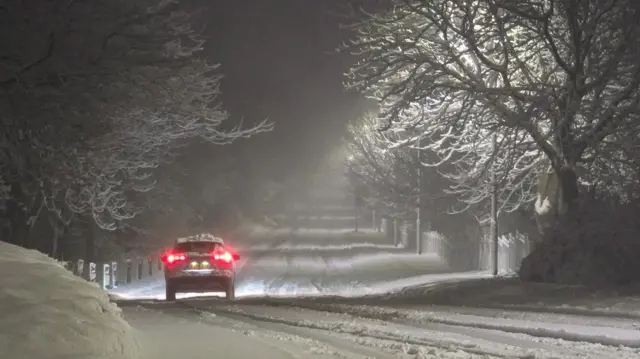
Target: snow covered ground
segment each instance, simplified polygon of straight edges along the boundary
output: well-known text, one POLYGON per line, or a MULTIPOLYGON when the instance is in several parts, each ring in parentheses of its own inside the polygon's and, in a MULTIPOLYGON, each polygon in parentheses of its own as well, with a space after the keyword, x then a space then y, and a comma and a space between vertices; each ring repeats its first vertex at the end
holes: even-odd
MULTIPOLYGON (((121 293, 126 317, 142 334, 143 341, 160 342, 163 331, 172 328, 187 335, 173 338, 175 348, 190 347, 192 357, 200 357, 195 342, 204 337, 220 337, 231 344, 230 358, 247 358, 258 347, 263 357, 324 358, 336 357, 347 358, 609 358, 623 359, 640 357, 640 328, 634 319, 553 314, 543 313, 544 307, 538 302, 538 311, 508 308, 509 300, 520 305, 535 301, 537 288, 522 286, 512 279, 491 279, 487 272, 451 273, 447 265, 434 255, 416 255, 359 237, 350 244, 338 241, 337 236, 345 240, 344 233, 335 233, 333 238, 323 239, 311 234, 316 240, 307 238, 299 241, 285 233, 273 245, 256 248, 247 247, 238 280, 238 300, 232 304, 216 297, 198 298, 192 294, 183 295, 176 304, 162 301, 164 288, 162 283, 144 286, 128 293, 121 293), (497 310, 478 303, 501 305, 497 310)), ((156 346, 149 355, 161 355, 166 350, 156 346)), ((210 351, 217 341, 206 341, 210 351)), ((537 294, 554 292, 550 289, 537 294)), ((203 348, 202 359, 207 357, 203 348)))
POLYGON ((325 246, 358 245, 375 245, 385 247, 392 247, 392 241, 386 237, 383 233, 375 231, 370 228, 363 228, 356 232, 352 228, 338 229, 314 228, 301 228, 297 229, 287 228, 271 228, 259 225, 253 225, 243 231, 239 238, 229 238, 228 240, 240 249, 246 249, 285 248, 320 247, 325 246))
MULTIPOLYGON (((314 296, 323 295, 358 296, 385 293, 410 286, 457 278, 484 278, 489 275, 485 272, 460 273, 452 274, 447 264, 435 255, 418 255, 378 248, 374 254, 367 247, 343 245, 339 247, 328 246, 323 248, 319 246, 307 252, 302 251, 282 250, 278 248, 253 252, 240 252, 242 259, 238 266, 238 275, 236 281, 236 297, 259 296, 314 296)), ((142 282, 112 290, 112 294, 131 299, 164 299, 164 281, 160 273, 154 277, 149 278, 142 282)), ((180 298, 204 295, 186 293, 177 295, 180 298)), ((215 293, 206 295, 223 295, 215 293)))
POLYGON ((25 249, 0 241, 0 354, 2 358, 23 359, 130 359, 139 358, 139 344, 128 323, 123 320, 121 310, 114 304, 109 302, 108 295, 97 286, 89 283, 67 271, 62 265, 39 252, 25 249))
MULTIPOLYGON (((237 268, 236 291, 237 297, 256 296, 285 296, 332 295, 355 296, 384 293, 390 290, 397 290, 407 286, 442 280, 442 274, 451 272, 449 266, 434 254, 416 255, 403 248, 390 245, 390 240, 380 233, 372 231, 330 230, 325 231, 304 229, 295 231, 254 227, 252 231, 243 238, 231 238, 224 241, 242 256, 237 268)), ((127 298, 164 299, 164 279, 159 273, 152 278, 113 290, 112 294, 127 298)), ((486 273, 464 273, 457 276, 487 277, 486 273)), ((177 296, 184 298, 197 294, 184 293, 177 296)))
MULTIPOLYGON (((407 318, 375 312, 375 316, 352 312, 346 308, 341 312, 307 308, 264 300, 242 301, 230 304, 221 299, 197 299, 193 298, 171 303, 162 301, 128 301, 122 303, 126 319, 138 330, 144 349, 142 359, 164 359, 179 356, 191 358, 211 358, 212 353, 224 352, 225 358, 235 359, 246 358, 340 358, 344 359, 367 358, 473 358, 598 359, 602 358, 631 359, 640 357, 638 349, 622 345, 603 345, 591 340, 581 341, 576 338, 561 339, 556 337, 557 332, 540 332, 536 334, 467 325, 444 323, 417 318, 407 318)), ((597 328, 605 337, 626 336, 631 345, 632 329, 597 328)), ((485 317, 483 322, 492 322, 492 317, 485 317)))
MULTIPOLYGON (((473 308, 409 304, 371 305, 366 302, 388 300, 390 296, 367 298, 245 298, 233 303, 215 298, 186 298, 174 303, 152 300, 122 301, 126 318, 140 331, 143 343, 148 343, 148 358, 162 359, 173 357, 188 348, 189 358, 206 358, 223 342, 227 358, 248 358, 256 353, 265 358, 456 358, 513 358, 594 359, 605 358, 628 359, 640 357, 640 328, 636 320, 473 308), (342 299, 345 303, 335 304, 342 299)), ((466 277, 461 283, 475 280, 466 277)))
POLYGON ((162 301, 164 289, 161 273, 133 286, 124 286, 112 291, 122 310, 118 309, 99 288, 72 275, 56 262, 39 253, 0 243, 0 307, 3 311, 0 321, 0 353, 8 358, 78 359, 82 358, 149 359, 225 357, 229 359, 278 358, 405 359, 448 358, 597 359, 603 358, 630 359, 640 357, 640 322, 629 309, 633 308, 635 289, 591 291, 584 288, 524 285, 510 278, 490 279, 485 272, 451 273, 447 265, 434 255, 416 255, 382 246, 365 246, 366 237, 349 243, 326 239, 307 240, 308 250, 294 250, 285 243, 296 239, 285 233, 272 237, 279 245, 252 250, 248 246, 239 267, 238 300, 232 303, 216 297, 197 298, 187 295, 174 302, 162 301), (614 306, 615 310, 604 311, 606 305, 614 306))
MULTIPOLYGON (((408 287, 403 289, 365 298, 300 298, 284 300, 271 299, 269 305, 287 306, 339 313, 348 313, 358 317, 390 320, 419 325, 436 323, 451 326, 489 330, 526 335, 536 338, 550 338, 567 341, 591 343, 597 345, 620 346, 638 349, 640 345, 640 297, 635 287, 595 290, 586 288, 535 284, 524 284, 513 278, 482 278, 470 276, 461 280, 446 280, 447 275, 443 275, 445 280, 408 287)), ((260 301, 252 301, 245 304, 265 304, 260 301)))
MULTIPOLYGON (((640 331, 635 319, 623 319, 591 315, 547 314, 542 299, 550 301, 551 310, 566 308, 567 300, 592 299, 576 288, 553 289, 542 286, 525 286, 510 278, 492 279, 487 272, 451 273, 447 265, 434 255, 415 255, 381 242, 375 233, 351 237, 345 232, 325 233, 324 237, 313 231, 277 234, 268 245, 246 247, 238 284, 238 300, 231 305, 218 298, 200 298, 187 294, 176 303, 163 303, 163 284, 147 286, 124 295, 131 300, 124 302, 126 316, 141 333, 153 332, 161 336, 158 325, 177 326, 181 332, 192 333, 177 341, 190 343, 200 337, 194 330, 225 338, 225 343, 234 343, 232 357, 243 358, 256 347, 265 357, 322 358, 433 358, 635 358, 640 357, 640 331), (229 327, 231 332, 217 333, 229 327)), ((159 342, 158 336, 142 340, 159 342)))
POLYGON ((535 312, 628 318, 640 319, 640 286, 634 285, 625 287, 605 288, 596 289, 579 286, 573 286, 546 284, 524 283, 513 277, 504 277, 500 278, 486 278, 447 285, 432 286, 426 285, 408 288, 392 296, 397 298, 397 303, 423 305, 444 305, 462 307, 475 307, 535 312))
POLYGON ((378 306, 359 304, 326 304, 309 302, 305 303, 278 303, 274 305, 286 305, 298 308, 304 308, 337 313, 348 313, 355 316, 373 319, 383 319, 415 324, 436 323, 451 326, 495 330, 510 333, 526 334, 533 337, 561 339, 566 341, 585 342, 613 346, 623 346, 633 348, 640 348, 640 324, 636 320, 570 315, 560 315, 552 313, 529 312, 521 311, 508 312, 495 310, 483 310, 476 308, 471 308, 424 306, 420 307, 414 306, 409 307, 395 306, 378 306))

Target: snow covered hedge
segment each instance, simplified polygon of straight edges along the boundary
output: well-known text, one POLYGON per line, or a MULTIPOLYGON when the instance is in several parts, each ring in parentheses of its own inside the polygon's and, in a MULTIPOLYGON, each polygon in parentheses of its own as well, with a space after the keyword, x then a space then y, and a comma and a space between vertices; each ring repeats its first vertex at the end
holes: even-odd
POLYGON ((123 318, 120 309, 114 304, 109 302, 108 294, 96 285, 75 276, 63 267, 62 264, 35 250, 29 250, 0 241, 0 349, 2 357, 18 359, 23 358, 54 359, 129 359, 138 358, 140 353, 139 344, 131 328, 123 318))
POLYGON ((543 241, 522 262, 519 273, 521 280, 526 281, 600 286, 607 285, 626 284, 640 281, 640 203, 622 204, 615 200, 610 200, 590 198, 583 200, 579 209, 546 231, 543 241))

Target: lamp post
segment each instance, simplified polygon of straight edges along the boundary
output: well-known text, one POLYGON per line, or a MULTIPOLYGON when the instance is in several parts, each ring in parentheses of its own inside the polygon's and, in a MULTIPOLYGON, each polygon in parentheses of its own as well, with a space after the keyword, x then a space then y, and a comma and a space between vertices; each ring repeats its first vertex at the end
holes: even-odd
MULTIPOLYGON (((498 275, 498 267, 499 263, 498 258, 499 252, 498 219, 498 207, 497 198, 498 186, 495 174, 495 171, 491 171, 492 192, 491 195, 491 212, 490 229, 493 245, 493 251, 492 255, 493 263, 493 275, 496 276, 498 275)), ((495 153, 497 149, 497 137, 494 131, 492 139, 492 150, 493 156, 495 159, 495 153)))

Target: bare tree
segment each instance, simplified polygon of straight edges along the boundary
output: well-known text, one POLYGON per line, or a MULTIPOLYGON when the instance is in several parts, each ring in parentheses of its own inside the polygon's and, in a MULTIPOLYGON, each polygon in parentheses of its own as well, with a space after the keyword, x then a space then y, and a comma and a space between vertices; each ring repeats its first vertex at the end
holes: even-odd
MULTIPOLYGON (((640 34, 638 2, 629 0, 537 0, 527 1, 505 0, 394 0, 394 10, 379 14, 367 14, 366 19, 356 24, 357 38, 346 47, 362 59, 350 72, 351 86, 377 99, 383 108, 382 118, 388 121, 387 129, 420 127, 428 149, 438 154, 441 160, 432 164, 453 163, 456 170, 446 174, 457 183, 452 187, 470 203, 478 203, 489 196, 491 186, 489 174, 496 173, 505 210, 517 209, 520 204, 534 199, 535 176, 549 169, 558 178, 559 210, 563 211, 576 202, 580 180, 588 180, 601 153, 609 140, 621 147, 627 140, 637 144, 640 131, 638 116, 640 69, 640 34)), ((417 142, 417 138, 403 140, 401 144, 417 142)))
POLYGON ((440 170, 429 166, 423 166, 423 161, 434 160, 432 152, 421 148, 417 142, 403 146, 397 146, 397 144, 420 135, 420 129, 409 130, 401 129, 385 132, 379 131, 383 124, 374 113, 363 116, 360 121, 349 126, 350 137, 347 144, 348 156, 347 166, 356 179, 367 188, 368 201, 379 204, 386 215, 398 218, 415 218, 418 198, 422 200, 421 213, 421 222, 428 224, 423 228, 429 228, 456 240, 468 237, 468 229, 477 229, 488 216, 488 208, 481 206, 474 206, 472 210, 457 214, 458 197, 450 189, 451 181, 440 174, 442 168, 451 168, 450 164, 442 165, 440 170))
POLYGON ((348 173, 354 186, 364 186, 366 195, 365 201, 371 204, 375 202, 382 208, 378 209, 393 217, 399 216, 403 217, 414 210, 418 193, 417 186, 417 171, 418 165, 415 157, 407 149, 401 150, 391 150, 388 135, 378 131, 379 123, 374 113, 367 113, 357 122, 350 124, 348 129, 349 133, 346 145, 348 155, 346 163, 348 173))
POLYGON ((180 9, 178 0, 90 1, 75 0, 22 2, 3 0, 0 5, 0 119, 5 130, 0 136, 1 159, 5 168, 5 180, 13 187, 12 194, 17 202, 34 201, 33 209, 43 203, 62 218, 65 207, 76 213, 90 213, 102 229, 116 229, 116 222, 136 215, 136 207, 127 202, 128 193, 149 190, 153 185, 152 170, 171 159, 177 148, 186 145, 188 140, 199 139, 220 145, 270 129, 271 125, 265 121, 245 128, 239 127, 223 130, 220 126, 228 117, 220 101, 220 74, 217 67, 199 58, 205 40, 190 28, 190 14, 180 9))
POLYGON ((418 197, 430 205, 425 211, 433 221, 439 216, 450 212, 453 207, 454 197, 447 192, 449 181, 440 174, 437 169, 422 166, 422 161, 430 158, 429 153, 421 150, 417 143, 405 146, 397 146, 397 144, 419 135, 419 129, 409 130, 405 129, 385 132, 380 131, 382 124, 375 113, 367 113, 358 122, 350 125, 347 143, 348 155, 347 168, 354 175, 355 179, 367 187, 367 192, 370 202, 379 202, 391 212, 404 215, 414 212, 418 197), (420 182, 418 176, 422 176, 420 182))

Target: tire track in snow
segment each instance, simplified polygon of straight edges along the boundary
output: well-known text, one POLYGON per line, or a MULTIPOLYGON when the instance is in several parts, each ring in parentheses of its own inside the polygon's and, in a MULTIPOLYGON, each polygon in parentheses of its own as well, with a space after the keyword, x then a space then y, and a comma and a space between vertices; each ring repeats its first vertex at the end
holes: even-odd
MULTIPOLYGON (((291 326, 284 322, 257 320, 228 311, 220 311, 204 310, 184 302, 140 301, 136 305, 146 309, 160 312, 164 314, 171 315, 184 319, 188 317, 185 313, 191 313, 199 318, 214 317, 219 317, 263 330, 263 334, 270 333, 266 338, 279 338, 278 333, 300 340, 315 342, 315 348, 320 352, 315 354, 321 354, 344 359, 373 359, 404 359, 423 358, 413 354, 403 355, 396 352, 389 352, 389 348, 377 348, 371 343, 353 342, 326 332, 298 326, 291 326), (380 349, 387 350, 381 353, 380 349)), ((303 356, 292 355, 292 358, 301 359, 311 356, 307 354, 303 356)), ((125 305, 134 305, 131 300, 125 305)))
MULTIPOLYGON (((370 313, 360 310, 353 311, 343 307, 337 308, 321 306, 311 306, 291 305, 275 302, 267 303, 259 299, 259 306, 265 306, 287 308, 282 311, 290 314, 292 310, 300 310, 326 314, 330 313, 343 315, 375 321, 380 321, 396 325, 405 326, 455 335, 462 335, 509 346, 519 347, 523 349, 532 350, 562 351, 564 355, 583 357, 600 353, 603 358, 615 351, 615 357, 619 357, 624 354, 617 345, 610 346, 597 342, 582 341, 571 335, 559 337, 534 331, 522 331, 505 329, 498 325, 492 325, 491 318, 487 318, 488 322, 483 325, 474 325, 447 321, 429 320, 425 321, 392 313, 370 313)), ((638 352, 629 348, 634 353, 628 354, 634 357, 638 352)), ((241 308, 247 308, 251 307, 247 302, 241 308)))
MULTIPOLYGON (((175 304, 185 309, 201 313, 210 313, 233 320, 244 322, 248 321, 282 325, 294 328, 295 334, 301 328, 351 335, 356 338, 365 338, 398 343, 402 345, 410 345, 450 351, 453 347, 457 351, 462 351, 467 353, 484 357, 489 356, 497 358, 534 358, 529 351, 534 350, 538 351, 548 349, 548 346, 521 348, 514 344, 512 337, 510 343, 495 341, 496 337, 486 336, 482 337, 473 332, 471 327, 468 331, 462 330, 452 330, 443 326, 416 326, 386 321, 369 320, 377 325, 396 324, 396 330, 372 330, 363 326, 353 325, 345 321, 334 323, 323 323, 313 320, 297 320, 284 317, 276 317, 242 311, 243 306, 239 306, 234 309, 223 308, 219 306, 210 306, 215 303, 229 305, 221 300, 193 300, 176 302, 175 304), (423 337, 413 337, 406 334, 406 330, 417 330, 423 333, 423 337), (458 337, 457 341, 444 338, 441 333, 447 333, 451 336, 458 337), (496 343, 504 346, 507 352, 494 349, 496 343), (484 342, 483 348, 479 347, 478 340, 484 342), (432 338, 429 338, 428 332, 431 332, 432 338), (433 337, 441 337, 434 341, 433 337)), ((579 358, 584 358, 584 353, 578 352, 565 352, 564 354, 579 358)), ((329 313, 317 312, 323 317, 329 313)), ((530 344, 530 341, 522 341, 530 344)))
MULTIPOLYGON (((251 299, 243 301, 243 305, 254 305, 285 308, 292 310, 296 309, 339 314, 347 314, 351 316, 373 320, 379 320, 391 323, 405 325, 409 324, 413 327, 423 328, 429 330, 438 330, 465 335, 529 349, 540 349, 557 350, 558 346, 554 342, 563 344, 566 354, 586 356, 602 352, 603 358, 611 352, 617 351, 617 355, 622 355, 622 351, 615 349, 619 346, 617 339, 609 343, 606 337, 596 341, 590 337, 584 338, 575 334, 544 330, 533 328, 524 329, 507 327, 491 322, 495 317, 486 317, 486 322, 468 322, 435 317, 417 318, 408 315, 391 307, 386 311, 366 310, 367 306, 363 307, 354 304, 346 305, 332 305, 327 303, 301 302, 297 301, 293 302, 289 299, 267 298, 251 299), (534 338, 540 338, 537 342, 534 338)), ((626 347, 633 357, 637 357, 638 350, 633 344, 626 347)), ((441 315, 446 316, 446 311, 441 315)))
MULTIPOLYGON (((621 339, 613 337, 603 336, 594 337, 593 333, 583 334, 575 332, 526 326, 505 324, 505 322, 513 319, 488 316, 487 313, 471 313, 465 314, 449 311, 426 310, 424 317, 420 318, 411 315, 399 308, 381 306, 377 307, 350 305, 335 305, 323 303, 305 302, 289 303, 272 299, 261 304, 277 307, 281 306, 336 313, 347 313, 355 316, 372 319, 381 319, 397 322, 403 322, 407 321, 418 324, 425 322, 432 324, 440 324, 455 327, 472 328, 526 335, 531 337, 548 338, 573 342, 584 342, 592 344, 614 347, 622 345, 635 350, 640 349, 637 339, 621 339), (472 316, 473 320, 456 319, 447 317, 447 314, 455 316, 472 316)), ((637 329, 636 324, 630 328, 629 323, 617 323, 613 326, 609 325, 605 326, 594 323, 564 323, 553 320, 537 321, 529 319, 532 323, 548 323, 573 326, 577 324, 583 326, 594 326, 602 328, 602 331, 622 329, 627 330, 637 329)), ((574 316, 573 320, 579 320, 583 321, 589 317, 574 316)), ((516 322, 521 319, 515 319, 516 322)))
POLYGON ((219 320, 215 320, 214 316, 203 317, 197 313, 177 308, 170 308, 164 307, 164 310, 158 310, 157 306, 149 306, 140 304, 135 308, 125 308, 123 314, 136 330, 142 346, 144 359, 174 358, 177 350, 183 356, 202 358, 211 357, 211 350, 220 345, 224 345, 225 358, 247 358, 247 354, 251 354, 256 345, 265 357, 283 359, 307 359, 309 351, 316 349, 318 345, 304 341, 294 340, 298 338, 269 335, 270 333, 253 329, 247 329, 246 325, 232 324, 219 320), (239 345, 229 345, 232 343, 242 343, 239 345), (209 328, 201 328, 202 324, 209 328))
POLYGON ((582 359, 589 358, 630 358, 636 356, 630 356, 619 348, 583 343, 576 343, 550 338, 537 339, 528 335, 511 333, 493 329, 484 329, 435 323, 421 323, 409 321, 392 316, 371 318, 363 316, 310 309, 278 303, 264 303, 248 305, 242 301, 233 304, 220 299, 192 299, 173 303, 161 302, 154 302, 150 304, 152 308, 179 308, 201 314, 211 313, 217 316, 240 322, 245 322, 257 325, 261 323, 268 329, 275 325, 280 332, 292 334, 300 333, 303 329, 309 331, 308 338, 317 338, 317 332, 336 333, 349 337, 355 342, 364 341, 369 345, 383 341, 406 347, 411 346, 436 350, 461 351, 472 357, 476 355, 500 358, 578 358, 582 359))

